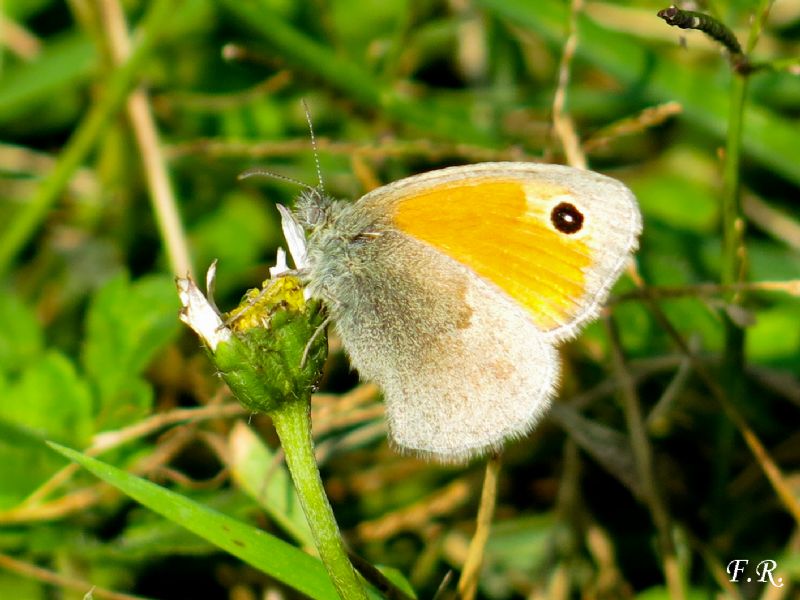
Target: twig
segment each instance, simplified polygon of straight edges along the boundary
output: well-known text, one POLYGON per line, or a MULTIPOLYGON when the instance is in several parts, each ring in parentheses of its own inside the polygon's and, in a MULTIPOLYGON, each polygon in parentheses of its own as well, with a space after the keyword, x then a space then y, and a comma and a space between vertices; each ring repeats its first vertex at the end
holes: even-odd
MULTIPOLYGON (((138 146, 150 192, 150 197, 156 219, 174 275, 185 276, 192 273, 190 255, 187 241, 166 167, 149 101, 145 92, 141 87, 132 91, 128 97, 126 111, 138 146)), ((118 65, 127 60, 131 52, 131 46, 124 15, 118 0, 102 0, 100 4, 102 15, 101 21, 111 51, 113 64, 118 65)))
POLYGON ((769 14, 773 0, 760 0, 759 5, 756 10, 751 25, 748 36, 748 39, 745 51, 748 55, 753 51, 760 37, 769 14))
POLYGON ((95 505, 102 498, 103 484, 92 485, 92 486, 74 491, 49 502, 32 506, 20 505, 0 513, 0 524, 28 523, 55 520, 73 514, 86 511, 95 505))
POLYGON ((586 157, 581 147, 580 141, 571 118, 565 111, 566 95, 570 77, 572 60, 574 56, 578 41, 577 28, 577 18, 583 7, 583 0, 572 0, 569 21, 569 31, 562 54, 558 74, 558 83, 554 97, 552 110, 553 114, 553 124, 555 132, 561 144, 566 156, 567 164, 574 167, 583 169, 587 167, 586 157))
POLYGON ((674 600, 681 600, 686 597, 684 583, 675 547, 673 542, 671 520, 654 474, 653 456, 642 415, 638 393, 628 372, 622 354, 618 330, 612 318, 608 318, 606 322, 611 344, 614 371, 621 384, 621 394, 633 452, 635 465, 642 491, 643 499, 649 510, 658 531, 659 543, 663 564, 664 573, 670 598, 674 600))
POLYGON ((471 496, 472 487, 465 479, 461 478, 453 481, 443 488, 421 500, 371 521, 361 521, 356 528, 356 535, 360 541, 365 542, 384 540, 402 531, 415 530, 432 519, 441 515, 450 514, 458 507, 466 503, 471 496))
MULTIPOLYGON (((474 162, 491 161, 523 161, 534 162, 541 161, 541 157, 534 156, 515 146, 503 149, 486 148, 473 145, 431 141, 427 139, 409 140, 386 140, 372 144, 361 144, 335 141, 322 137, 317 137, 317 144, 319 152, 337 155, 383 158, 397 156, 423 156, 435 161, 450 157, 463 158, 474 162)), ((290 156, 308 153, 308 136, 298 139, 259 142, 247 141, 233 141, 209 138, 201 138, 168 146, 166 150, 168 158, 173 159, 195 154, 200 154, 214 157, 258 159, 280 156, 290 156)))
MULTIPOLYGON (((727 415, 738 429, 779 499, 796 522, 800 525, 800 502, 781 471, 758 437, 738 410, 729 400, 720 384, 706 369, 705 365, 701 359, 692 353, 690 347, 668 319, 654 298, 646 296, 646 300, 655 318, 684 355, 690 358, 694 371, 721 406, 727 415)), ((639 288, 643 290, 647 289, 638 274, 634 272, 632 276, 634 281, 639 288)))
POLYGON ((726 596, 732 600, 744 600, 738 586, 733 584, 730 580, 730 576, 726 573, 725 568, 719 559, 708 545, 700 540, 689 531, 687 533, 690 545, 694 548, 702 558, 709 572, 720 588, 725 592, 726 596))
POLYGON ((583 152, 592 152, 607 145, 612 141, 618 138, 642 132, 646 129, 660 125, 668 119, 682 112, 683 108, 679 102, 670 101, 662 104, 646 108, 634 115, 609 124, 596 131, 587 139, 583 143, 583 152))
POLYGON ((481 568, 494 514, 496 502, 498 477, 501 466, 501 457, 499 453, 492 456, 487 462, 479 509, 476 521, 476 529, 469 546, 467 555, 457 587, 460 600, 473 600, 476 593, 481 568))
POLYGON ((91 589, 94 596, 108 600, 151 600, 142 596, 127 594, 96 586, 89 582, 76 578, 64 576, 52 571, 30 563, 19 560, 4 554, 0 554, 0 567, 12 572, 49 584, 75 591, 85 593, 91 589))
MULTIPOLYGON (((670 414, 676 401, 684 390, 687 382, 691 373, 691 361, 686 357, 684 357, 678 369, 665 389, 647 416, 646 421, 647 430, 652 434, 663 433, 668 426, 670 414)), ((692 345, 691 349, 694 353, 699 345, 697 337, 689 341, 692 345)))
POLYGON ((756 292, 776 292, 787 293, 794 296, 800 296, 800 280, 781 281, 742 282, 730 284, 705 283, 676 286, 656 286, 632 290, 611 298, 607 304, 611 305, 631 300, 638 300, 650 298, 659 300, 689 296, 700 297, 718 295, 733 292, 751 291, 756 292))
POLYGON ((208 111, 212 112, 228 110, 248 105, 261 100, 266 96, 273 94, 287 87, 292 81, 292 73, 286 70, 282 70, 249 88, 234 93, 216 94, 206 94, 195 92, 174 92, 161 94, 152 98, 153 104, 159 108, 166 105, 172 108, 183 108, 195 111, 208 111))
POLYGON ((591 521, 586 528, 586 547, 597 565, 598 570, 597 583, 597 597, 611 598, 616 597, 623 597, 626 583, 618 564, 612 536, 595 521, 591 521))
MULTIPOLYGON (((746 221, 742 209, 740 171, 744 115, 750 71, 747 67, 748 56, 755 46, 769 2, 761 1, 758 15, 754 18, 749 35, 746 54, 731 58, 735 72, 731 82, 729 114, 723 171, 722 208, 722 221, 723 233, 721 283, 728 285, 742 282, 745 278, 747 268, 745 238, 746 221)), ((726 318, 722 373, 725 383, 726 399, 737 411, 743 400, 745 385, 745 330, 731 318, 726 318)), ((712 484, 712 532, 724 525, 728 518, 723 509, 726 500, 725 487, 730 474, 730 459, 734 435, 732 424, 724 420, 718 426, 714 480, 712 484)), ((733 303, 742 303, 741 294, 733 293, 726 298, 733 303)))
POLYGON ((792 75, 800 75, 800 57, 793 56, 795 57, 790 57, 761 62, 751 62, 751 69, 754 71, 764 70, 776 72, 785 71, 792 75))
POLYGON ((743 208, 745 216, 763 231, 778 241, 790 247, 794 250, 800 251, 800 223, 783 212, 775 208, 754 194, 746 192, 743 195, 743 208))
POLYGON ((0 13, 0 46, 6 47, 12 52, 24 60, 29 61, 35 60, 41 51, 42 43, 36 36, 21 25, 8 17, 0 13))
MULTIPOLYGON (((194 422, 216 418, 224 418, 245 415, 246 411, 243 407, 237 404, 220 404, 206 406, 201 408, 179 409, 155 415, 117 431, 102 432, 94 436, 91 446, 84 451, 87 456, 96 457, 103 453, 127 443, 147 436, 167 426, 184 422, 194 422)), ((80 468, 77 464, 71 463, 56 473, 38 488, 23 502, 22 506, 32 506, 40 502, 56 489, 67 481, 80 468)))
POLYGON ((369 562, 353 552, 348 550, 348 556, 351 562, 358 572, 369 582, 388 600, 414 600, 414 598, 406 593, 385 576, 381 571, 369 562))

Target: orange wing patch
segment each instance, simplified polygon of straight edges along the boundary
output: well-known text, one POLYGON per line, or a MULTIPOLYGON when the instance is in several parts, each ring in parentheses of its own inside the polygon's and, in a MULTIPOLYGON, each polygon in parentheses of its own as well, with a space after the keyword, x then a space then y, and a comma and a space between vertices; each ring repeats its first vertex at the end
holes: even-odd
POLYGON ((582 240, 565 236, 554 230, 545 211, 529 205, 531 195, 543 200, 568 193, 565 188, 547 184, 505 180, 475 179, 443 184, 417 194, 402 198, 397 204, 393 222, 403 232, 429 244, 498 286, 529 311, 534 322, 543 331, 549 331, 571 321, 579 311, 585 291, 585 268, 591 263, 590 250, 582 240))

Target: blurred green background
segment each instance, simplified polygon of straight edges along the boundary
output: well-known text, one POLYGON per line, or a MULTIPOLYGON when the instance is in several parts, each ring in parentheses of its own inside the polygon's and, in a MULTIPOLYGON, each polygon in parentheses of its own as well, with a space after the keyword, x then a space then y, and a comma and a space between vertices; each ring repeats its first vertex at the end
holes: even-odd
MULTIPOLYGON (((178 321, 174 282, 181 237, 163 224, 171 196, 178 209, 197 278, 218 258, 217 302, 225 310, 265 278, 282 241, 275 202, 290 205, 299 187, 270 179, 237 181, 238 173, 257 165, 315 186, 317 177, 301 98, 310 105, 327 192, 353 199, 377 185, 433 168, 491 160, 566 161, 551 121, 559 66, 569 27, 570 4, 553 0, 366 0, 174 0, 3 0, 0 34, 0 599, 83 598, 93 585, 95 598, 297 598, 285 583, 138 505, 119 490, 68 464, 42 440, 65 444, 303 547, 304 533, 268 419, 244 414, 221 385, 195 338, 178 321), (131 89, 140 89, 137 109, 124 101, 131 89), (160 139, 148 146, 148 114, 160 139), (161 173, 170 183, 152 193, 161 173)), ((665 570, 673 557, 690 598, 796 598, 800 587, 800 538, 797 505, 800 494, 800 60, 800 1, 780 0, 773 5, 752 60, 781 62, 749 76, 739 174, 746 257, 740 280, 754 284, 737 297, 713 285, 721 282, 723 170, 733 73, 721 48, 699 32, 672 29, 656 16, 663 2, 588 2, 581 13, 566 105, 592 168, 622 180, 637 193, 646 222, 637 261, 640 276, 655 294, 675 293, 650 305, 624 276, 607 316, 563 349, 565 371, 557 409, 533 434, 507 448, 479 592, 481 598, 669 598, 665 570), (776 561, 783 587, 725 572, 736 559, 776 561), (771 484, 742 434, 745 422, 778 466, 771 484), (641 468, 641 430, 652 463, 641 468), (696 358, 690 361, 674 336, 686 341, 696 358)), ((396 454, 387 447, 379 397, 370 386, 360 386, 335 340, 313 416, 323 477, 341 528, 354 551, 428 599, 452 570, 443 598, 453 591, 474 526, 484 464, 445 468, 396 454)), ((759 1, 699 2, 746 40, 759 1)))

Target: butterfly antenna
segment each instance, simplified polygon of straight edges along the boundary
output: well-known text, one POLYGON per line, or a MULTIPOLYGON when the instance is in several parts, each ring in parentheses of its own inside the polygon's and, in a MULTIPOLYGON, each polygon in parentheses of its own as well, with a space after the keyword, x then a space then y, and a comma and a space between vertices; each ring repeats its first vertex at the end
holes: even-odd
POLYGON ((313 152, 316 168, 318 179, 318 186, 320 193, 324 194, 324 187, 318 149, 315 136, 309 107, 305 99, 301 100, 303 106, 309 130, 313 152))
POLYGON ((262 176, 284 181, 297 185, 308 190, 313 191, 313 187, 296 179, 271 171, 258 167, 253 167, 239 174, 237 178, 241 180, 256 176, 262 176))

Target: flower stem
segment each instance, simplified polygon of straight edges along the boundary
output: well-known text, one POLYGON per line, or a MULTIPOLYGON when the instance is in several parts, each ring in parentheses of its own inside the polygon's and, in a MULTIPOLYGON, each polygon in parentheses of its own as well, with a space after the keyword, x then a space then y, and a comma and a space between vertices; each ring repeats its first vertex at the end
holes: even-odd
POLYGON ((310 399, 286 402, 270 413, 285 454, 287 464, 321 558, 340 596, 345 599, 366 600, 367 595, 350 562, 330 505, 324 490, 314 455, 310 416, 310 399))

